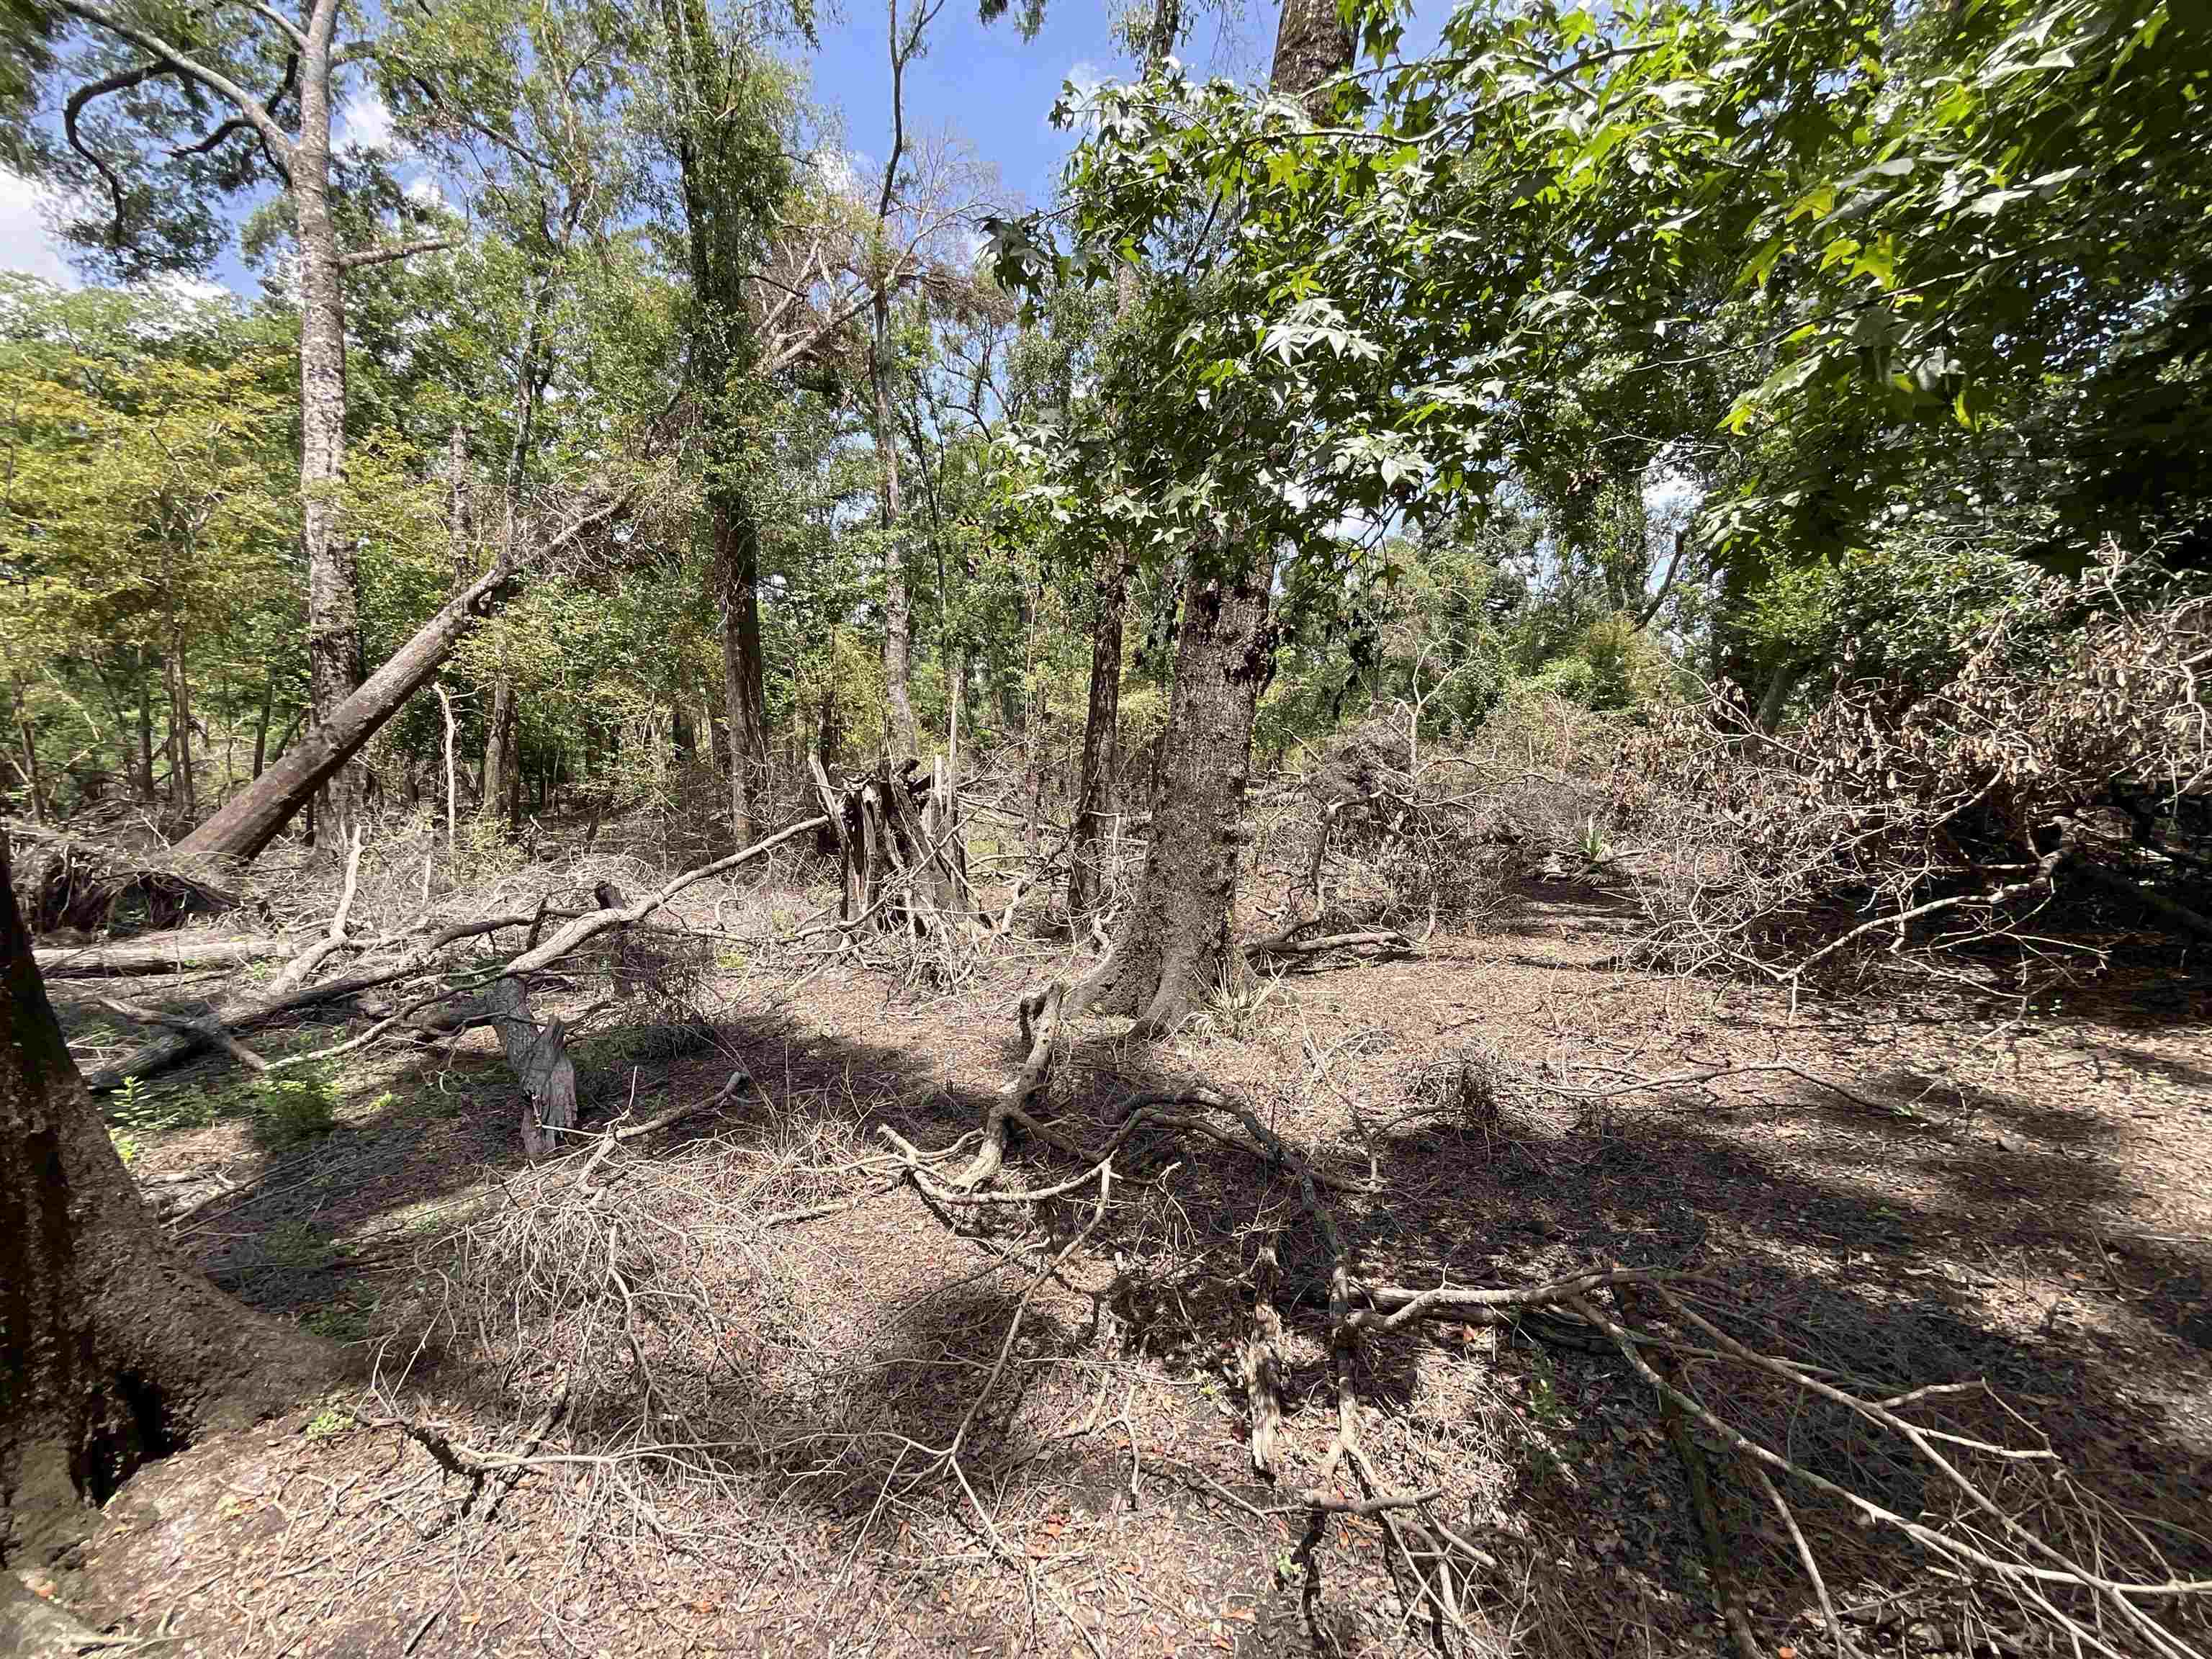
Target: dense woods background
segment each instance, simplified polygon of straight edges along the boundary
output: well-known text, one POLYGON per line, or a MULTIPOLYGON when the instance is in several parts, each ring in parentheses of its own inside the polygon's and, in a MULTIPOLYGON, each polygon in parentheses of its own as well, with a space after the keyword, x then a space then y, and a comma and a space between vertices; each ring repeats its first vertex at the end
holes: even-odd
MULTIPOLYGON (((1010 1545, 1015 1476, 1118 1422, 1132 1515, 1145 1455, 1281 1540, 1256 1580, 1316 1650, 1373 1649, 1618 1650, 1575 1620, 1643 1522, 1586 1516, 1433 1401, 1439 1366, 1536 1345, 1516 1420, 1559 1427, 1554 1364, 1590 1365, 1576 1410, 1632 1387, 1682 1480, 1686 1569, 1637 1577, 1639 1629, 1753 1657, 1778 1637, 1925 1652, 2200 1652, 2204 1541, 2186 1518, 2203 1425, 2147 1428, 2129 1365, 2181 1400, 2204 1326, 2195 1216, 2115 1235, 2155 1282, 2123 1283, 2105 1223, 2180 1180, 2170 1146, 2092 1190, 2054 1174, 2094 1133, 1941 1070, 2101 997, 2095 1042, 2185 1095, 2205 1073, 2112 1033, 2197 1027, 2212 889, 2212 22, 2178 0, 1660 0, 1638 7, 1285 0, 1262 76, 1193 66, 1214 13, 1160 0, 1108 20, 1126 72, 1066 91, 1052 118, 1076 141, 1050 201, 1019 201, 961 138, 912 118, 908 77, 946 40, 945 0, 888 0, 876 101, 834 109, 811 82, 819 20, 805 4, 18 0, 0 9, 0 163, 40 183, 85 286, 0 273, 0 803, 9 817, 0 1109, 0 1561, 68 1565, 86 1512, 137 1470, 313 1397, 305 1438, 415 1447, 436 1473, 376 1499, 444 1551, 519 1502, 553 1534, 697 1562, 805 1509, 927 1536, 1040 1618, 1045 1544, 1010 1545), (1863 1300, 1860 1242, 1893 1215, 1852 1182, 2013 1191, 1972 1152, 1923 1155, 1989 1120, 2050 1144, 2013 1220, 2022 1259, 2094 1238, 2118 1346, 2081 1359, 2048 1309, 2028 1335, 1961 1238, 1937 1312, 1863 1300), (874 1285, 830 1323, 842 1341, 971 1244, 1026 1286, 925 1331, 915 1376, 981 1331, 952 1395, 849 1392, 909 1364, 810 1332, 783 1228, 875 1228, 893 1192, 927 1218, 823 1248, 874 1285), (184 1222, 281 1199, 299 1159, 401 1286, 307 1306, 253 1276, 345 1272, 322 1195, 217 1295, 184 1222), (1632 1144, 1616 1101, 1731 1115, 1767 1085, 1825 1158, 1784 1178, 1705 1121, 1632 1144), (237 1121, 260 1163, 155 1219, 143 1141, 237 1121), (1176 1365, 1238 1431, 1234 1492, 1132 1413, 1176 1365), (1802 1000, 1832 997, 1929 1073, 1811 1054, 1802 1000), (1989 1386, 1928 1381, 1931 1356, 2009 1377, 2075 1457, 2137 1447, 2082 1486, 1989 1386), (455 1055, 477 1034, 498 1113, 433 1155, 455 1055), (1539 971, 1612 988, 1545 991, 1526 1027, 1444 1043, 1539 971), (1325 1616, 1319 1550, 1358 1522, 1375 1573, 1325 1616), (1080 1382, 1048 1433, 1006 1376, 1035 1361, 1080 1382), (389 142, 350 139, 336 112, 357 93, 390 111, 389 142), (1284 979, 1375 974, 1324 1010, 1284 979), (1208 1149, 1191 1172, 1136 1149, 1180 1134, 1208 1149), (1586 1581, 1547 1534, 1606 1541, 1586 1581), (1565 1031, 1618 993, 1631 1028, 1565 1031), (419 1202, 449 1231, 375 1231, 419 1202), (235 250, 251 298, 201 280, 235 250), (236 1100, 181 1066, 246 1067, 236 1100), (1011 1055, 974 1035, 1019 1010, 1011 1055)), ((985 1, 984 24, 1033 36, 1043 9, 985 1)), ((711 1577, 669 1616, 716 1615, 711 1577)))

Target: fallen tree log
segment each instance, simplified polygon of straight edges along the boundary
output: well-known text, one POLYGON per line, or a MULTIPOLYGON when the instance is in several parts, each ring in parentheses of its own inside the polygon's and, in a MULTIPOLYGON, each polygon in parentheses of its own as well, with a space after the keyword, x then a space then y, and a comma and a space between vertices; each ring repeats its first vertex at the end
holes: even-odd
POLYGON ((41 974, 48 978, 175 973, 191 969, 242 966, 259 961, 284 959, 296 953, 295 943, 278 938, 225 938, 190 931, 180 931, 99 945, 50 946, 34 950, 34 958, 41 974))
MULTIPOLYGON (((453 944, 511 927, 532 927, 553 913, 543 908, 536 911, 492 917, 442 928, 393 964, 361 970, 313 986, 298 987, 302 963, 332 943, 321 940, 287 967, 287 979, 261 998, 216 1010, 220 1024, 234 1036, 304 1007, 340 1000, 413 976, 427 969, 439 952, 453 944)), ((818 816, 801 822, 731 855, 678 876, 632 906, 586 912, 495 970, 490 977, 526 976, 556 963, 603 932, 641 922, 686 887, 746 863, 827 822, 818 816)), ((205 1045, 205 1038, 194 1030, 179 1030, 145 1044, 122 1060, 86 1073, 86 1086, 96 1093, 115 1091, 131 1076, 143 1079, 187 1059, 205 1045)))
MULTIPOLYGON (((277 992, 222 1012, 221 1024, 233 1034, 262 1026, 297 1010, 339 1000, 403 980, 427 969, 437 953, 453 944, 506 928, 528 926, 532 917, 524 914, 502 915, 441 929, 396 963, 340 976, 318 984, 277 992)), ((85 1073, 86 1086, 95 1094, 121 1090, 128 1078, 148 1078, 188 1059, 205 1046, 206 1039, 196 1031, 176 1031, 145 1044, 119 1061, 85 1073)))

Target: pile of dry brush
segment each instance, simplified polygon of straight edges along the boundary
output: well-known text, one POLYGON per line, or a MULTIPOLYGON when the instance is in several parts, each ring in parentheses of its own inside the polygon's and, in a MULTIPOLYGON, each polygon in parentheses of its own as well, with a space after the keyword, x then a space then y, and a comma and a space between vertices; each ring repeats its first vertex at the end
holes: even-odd
POLYGON ((1935 689, 1914 693, 1889 680, 1844 685, 1790 731, 1766 733, 1728 687, 1708 701, 1636 717, 1593 713, 1540 693, 1513 695, 1462 744, 1424 757, 1401 726, 1381 721, 1352 732, 1311 768, 1286 838, 1310 851, 1300 878, 1310 905, 1398 923, 1472 916, 1515 883, 1546 877, 1593 879, 1632 896, 1645 915, 1638 958, 1672 970, 1743 972, 1793 985, 1809 975, 1844 976, 1879 964, 1919 975, 2015 986, 2107 955, 2116 936, 2212 939, 2212 722, 2203 679, 2212 669, 2212 596, 2171 590, 2136 598, 2117 564, 2080 584, 2054 581, 2039 602, 1990 624, 1965 647, 1963 666, 1935 689))

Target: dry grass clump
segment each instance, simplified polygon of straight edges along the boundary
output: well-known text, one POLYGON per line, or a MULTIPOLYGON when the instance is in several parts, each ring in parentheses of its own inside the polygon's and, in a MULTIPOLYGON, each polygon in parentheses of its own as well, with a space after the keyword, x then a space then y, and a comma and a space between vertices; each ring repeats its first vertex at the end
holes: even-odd
POLYGON ((1501 1109, 1510 1092, 1512 1069, 1502 1052, 1491 1042, 1478 1041, 1448 1048, 1431 1058, 1416 1071, 1407 1088, 1407 1099, 1463 1128, 1493 1130, 1500 1122, 1501 1109))

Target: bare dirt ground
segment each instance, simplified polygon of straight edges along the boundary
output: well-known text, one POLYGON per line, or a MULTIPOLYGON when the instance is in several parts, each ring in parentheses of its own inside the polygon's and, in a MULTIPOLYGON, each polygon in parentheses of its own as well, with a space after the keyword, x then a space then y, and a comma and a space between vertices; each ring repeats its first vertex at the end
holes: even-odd
MULTIPOLYGON (((1358 1358, 1359 1437, 1401 1490, 1421 1491, 1486 1565, 1457 1570, 1454 1628, 1388 1545, 1388 1516, 1334 1516, 1314 1538, 1287 1493, 1312 1479, 1336 1426, 1319 1242, 1291 1182, 1259 1160, 1190 1136, 1138 1136, 1116 1157, 1109 1207, 1074 1161, 1032 1142, 1011 1154, 1006 1184, 1056 1196, 939 1216, 902 1176, 880 1131, 935 1149, 972 1132, 1023 1056, 1013 1012, 1020 991, 1081 959, 1036 940, 940 981, 887 967, 795 964, 726 944, 699 995, 714 1026, 682 1044, 619 1025, 580 1037, 587 1128, 714 1095, 739 1066, 757 1085, 665 1132, 531 1170, 520 1159, 513 1082, 484 1032, 356 1066, 333 1133, 285 1152, 260 1150, 234 1120, 137 1133, 134 1168, 161 1202, 204 1202, 179 1224, 217 1281, 345 1345, 355 1383, 250 1435, 194 1448, 146 1469, 109 1505, 110 1526, 53 1588, 94 1625, 184 1655, 1358 1654, 1419 1649, 1583 1655, 1713 1652, 1722 1643, 1700 1534, 1649 1389, 1611 1349, 1553 1328, 1419 1323, 1368 1339, 1358 1358), (1288 1466, 1273 1486, 1253 1476, 1239 1362, 1261 1250, 1279 1255, 1288 1466)), ((1042 1104, 1063 1133, 1095 1146, 1131 1096, 1197 1083, 1236 1097, 1321 1169, 1362 1275, 1405 1285, 1514 1284, 1609 1263, 1682 1268, 1741 1335, 1892 1389, 1982 1378, 2046 1437, 2066 1474, 2188 1577, 2212 1562, 2212 980, 2119 963, 2101 981, 2028 1006, 1938 991, 1801 1006, 1768 989, 1621 970, 1629 919, 1602 893, 1547 884, 1510 896, 1478 932, 1437 934, 1419 957, 1288 975, 1215 1006, 1170 1045, 1132 1045, 1109 1020, 1076 1031, 1042 1104)), ((1794 1504, 1851 1646, 1879 1654, 2060 1651, 1893 1535, 1802 1496, 1794 1504)), ((1712 1459, 1720 1520, 1760 1652, 1830 1650, 1796 1546, 1741 1459, 1712 1459)), ((1820 1409, 1772 1403, 1692 1357, 1685 1366, 1799 1459, 1912 1516, 1941 1504, 1924 1476, 1820 1409)), ((706 884, 679 907, 695 927, 721 927, 731 892, 706 884)), ((160 1085, 155 1102, 225 1085, 206 1060, 160 1085)), ((799 916, 827 896, 793 890, 774 902, 799 916)))

